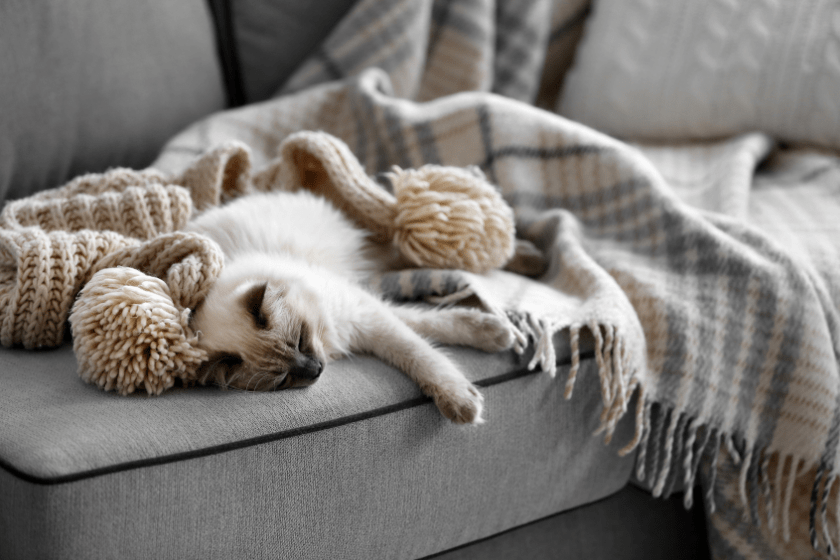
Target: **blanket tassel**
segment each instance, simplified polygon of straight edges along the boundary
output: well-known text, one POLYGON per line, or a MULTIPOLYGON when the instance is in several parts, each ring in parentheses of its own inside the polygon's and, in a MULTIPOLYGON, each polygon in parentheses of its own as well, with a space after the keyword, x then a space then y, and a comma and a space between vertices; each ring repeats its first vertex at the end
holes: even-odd
MULTIPOLYGON (((749 511, 753 520, 757 517, 754 514, 750 498, 748 495, 747 488, 748 476, 750 473, 750 468, 753 463, 753 449, 745 450, 745 451, 739 475, 738 490, 742 505, 745 507, 745 511, 749 511)), ((754 492, 750 492, 750 496, 754 496, 754 492)))
POLYGON ((835 499, 835 521, 837 533, 840 534, 840 487, 838 490, 838 494, 835 499))
POLYGON ((791 456, 790 465, 790 471, 788 475, 787 484, 785 490, 784 502, 782 511, 783 525, 783 538, 785 542, 790 542, 790 510, 793 493, 794 485, 797 474, 801 461, 800 459, 791 456))
POLYGON ((834 546, 830 534, 827 516, 827 507, 833 485, 836 479, 836 475, 832 475, 828 479, 825 486, 822 498, 821 509, 821 521, 824 540, 826 547, 827 554, 830 556, 834 553, 834 546))
MULTIPOLYGON (((819 543, 817 531, 817 510, 819 507, 819 520, 821 525, 823 541, 828 555, 831 556, 835 550, 833 542, 830 534, 827 511, 833 485, 837 477, 835 474, 827 475, 828 467, 824 461, 820 463, 817 470, 810 499, 809 520, 809 535, 812 546, 815 550, 819 550, 819 543), (822 492, 820 492, 820 486, 822 486, 822 492)), ((835 505, 840 508, 840 503, 835 505)), ((835 518, 835 522, 838 522, 838 518, 835 518)))
POLYGON ((653 496, 658 497, 662 496, 667 478, 670 471, 674 442, 674 437, 679 420, 681 416, 677 411, 669 411, 669 418, 668 427, 664 442, 664 456, 657 480, 653 490, 653 496))
POLYGON ((642 433, 639 445, 639 452, 637 456, 637 470, 636 474, 639 480, 643 481, 647 481, 646 463, 648 446, 648 442, 650 438, 651 428, 650 420, 651 414, 652 402, 645 402, 643 410, 643 424, 641 428, 642 433))
POLYGON ((644 424, 646 400, 639 380, 628 365, 629 357, 624 339, 614 326, 591 324, 579 324, 565 325, 551 320, 539 319, 529 314, 506 313, 506 315, 520 339, 533 341, 534 353, 528 365, 528 369, 540 368, 551 377, 555 377, 557 369, 554 337, 561 329, 568 328, 571 354, 571 363, 564 389, 564 398, 568 400, 572 397, 580 368, 580 329, 585 326, 590 330, 595 342, 595 360, 597 365, 603 405, 597 434, 604 433, 604 442, 609 444, 619 421, 627 411, 634 390, 639 389, 634 436, 619 452, 623 457, 639 445, 645 432, 644 424))
POLYGON ((771 534, 775 534, 775 517, 774 504, 771 493, 771 487, 769 477, 769 465, 771 454, 764 451, 759 470, 759 475, 762 487, 762 491, 765 507, 765 514, 768 528, 771 534))

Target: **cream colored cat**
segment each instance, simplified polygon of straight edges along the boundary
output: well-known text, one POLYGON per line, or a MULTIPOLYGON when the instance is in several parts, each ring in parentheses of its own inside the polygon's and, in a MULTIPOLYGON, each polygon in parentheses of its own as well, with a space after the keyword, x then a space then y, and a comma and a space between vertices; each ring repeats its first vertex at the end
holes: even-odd
POLYGON ((204 381, 243 389, 270 390, 312 385, 330 361, 354 352, 371 354, 405 372, 450 420, 459 423, 482 423, 483 396, 446 357, 426 340, 473 346, 492 353, 511 347, 512 339, 507 327, 496 317, 467 308, 436 309, 389 304, 362 287, 366 277, 385 266, 365 234, 325 199, 304 191, 249 195, 204 213, 191 222, 186 229, 207 235, 219 243, 226 256, 225 268, 194 315, 194 328, 200 333, 199 344, 212 355, 203 368, 204 381))

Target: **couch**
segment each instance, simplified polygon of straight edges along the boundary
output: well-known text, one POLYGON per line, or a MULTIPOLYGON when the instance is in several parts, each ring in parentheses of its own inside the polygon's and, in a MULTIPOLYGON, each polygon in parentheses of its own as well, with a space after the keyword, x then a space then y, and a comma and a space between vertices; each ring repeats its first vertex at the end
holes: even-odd
MULTIPOLYGON (((634 436, 634 414, 627 414, 616 424, 611 443, 594 434, 601 423, 602 399, 595 340, 584 335, 572 345, 569 329, 560 330, 553 339, 559 380, 581 359, 574 398, 566 398, 562 383, 528 367, 535 349, 491 355, 463 348, 447 348, 451 357, 483 391, 488 421, 480 427, 453 426, 399 371, 363 355, 339 361, 310 389, 276 393, 250 393, 206 387, 175 387, 158 396, 109 394, 80 380, 68 328, 63 345, 27 350, 4 342, 0 360, 0 558, 708 558, 709 554, 703 492, 677 481, 665 498, 635 472, 636 452, 622 457, 617 451, 634 436)), ((77 176, 119 166, 140 169, 200 155, 172 138, 185 129, 208 136, 206 116, 259 106, 280 95, 304 95, 302 64, 312 58, 330 61, 322 43, 357 6, 353 0, 312 3, 293 0, 190 0, 176 3, 87 0, 81 4, 12 2, 0 8, 3 80, 0 90, 0 200, 10 201, 59 186, 77 176)), ((559 2, 565 12, 552 16, 552 43, 558 63, 544 71, 556 75, 532 102, 543 105, 556 96, 591 11, 588 2, 559 2)), ((635 129, 608 130, 652 142, 641 148, 656 163, 656 142, 669 136, 665 128, 635 129)), ((580 79, 569 86, 565 110, 607 130, 575 91, 580 79)), ((431 22, 457 15, 458 4, 429 2, 431 22)), ((696 133, 713 137, 741 131, 715 129, 696 133)), ((370 17, 380 17, 375 2, 366 2, 370 17)), ((515 79, 502 94, 516 98, 515 79)), ((671 160, 660 164, 666 177, 671 160)))
MULTIPOLYGON (((595 381, 582 386, 579 398, 567 403, 549 383, 523 368, 523 359, 457 349, 452 355, 484 390, 491 421, 476 430, 446 424, 432 404, 394 370, 363 356, 340 362, 318 387, 300 394, 246 394, 209 388, 175 389, 158 398, 106 394, 80 380, 69 341, 58 348, 29 351, 18 348, 0 349, 3 400, 0 487, 0 556, 4 558, 416 558, 439 554, 441 558, 674 557, 674 551, 703 545, 702 519, 670 501, 656 501, 629 483, 632 461, 592 436, 599 396, 595 381)), ((199 118, 235 105, 259 102, 274 92, 352 5, 346 0, 315 5, 304 2, 93 2, 80 5, 11 3, 2 8, 3 75, 0 148, 1 197, 8 201, 59 185, 80 174, 120 166, 142 169, 150 164, 168 138, 199 118)))

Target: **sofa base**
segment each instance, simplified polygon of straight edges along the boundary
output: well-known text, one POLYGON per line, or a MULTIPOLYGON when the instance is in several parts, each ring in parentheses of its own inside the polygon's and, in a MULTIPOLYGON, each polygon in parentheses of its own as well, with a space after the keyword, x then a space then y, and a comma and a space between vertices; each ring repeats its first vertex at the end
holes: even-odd
POLYGON ((710 558, 705 527, 705 520, 699 495, 695 500, 695 506, 689 511, 682 506, 683 494, 676 494, 666 500, 653 498, 649 492, 630 484, 617 493, 602 500, 550 516, 475 542, 428 557, 423 560, 555 560, 559 558, 592 558, 666 560, 677 558, 685 560, 704 560, 710 558))

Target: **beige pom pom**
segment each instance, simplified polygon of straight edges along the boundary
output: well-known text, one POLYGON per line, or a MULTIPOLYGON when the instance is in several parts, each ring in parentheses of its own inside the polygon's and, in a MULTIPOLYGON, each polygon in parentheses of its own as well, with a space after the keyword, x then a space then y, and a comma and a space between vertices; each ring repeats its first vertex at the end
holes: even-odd
POLYGON ((106 390, 115 390, 124 396, 142 387, 150 394, 158 394, 173 385, 175 378, 192 380, 198 367, 207 357, 206 352, 194 346, 195 338, 188 325, 189 309, 180 310, 173 302, 167 284, 160 279, 146 275, 132 268, 118 267, 104 269, 96 273, 80 293, 70 316, 75 351, 81 376, 86 382, 93 383, 106 390))
POLYGON ((265 190, 277 187, 292 190, 304 188, 326 197, 361 226, 369 230, 378 242, 394 241, 404 256, 420 267, 457 268, 480 273, 504 266, 513 256, 515 248, 515 228, 513 211, 477 167, 466 168, 434 165, 427 165, 415 170, 404 170, 396 167, 390 175, 395 197, 370 178, 348 146, 341 140, 323 132, 302 131, 291 135, 280 145, 280 157, 254 180, 265 190))
POLYGON ((395 167, 390 176, 396 198, 396 214, 394 220, 394 239, 403 254, 417 265, 441 268, 453 268, 482 272, 501 267, 513 256, 515 243, 514 213, 500 195, 486 180, 482 172, 476 167, 466 169, 433 165, 426 165, 416 170, 405 170, 395 167))

